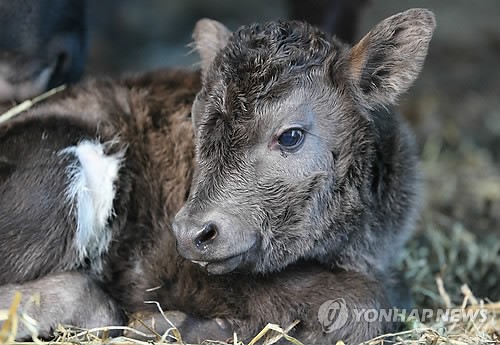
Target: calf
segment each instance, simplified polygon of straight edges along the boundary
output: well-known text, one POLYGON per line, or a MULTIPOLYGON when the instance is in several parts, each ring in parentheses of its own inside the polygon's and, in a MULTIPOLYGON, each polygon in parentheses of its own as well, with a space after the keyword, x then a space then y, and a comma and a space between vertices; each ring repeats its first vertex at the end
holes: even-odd
POLYGON ((37 1, 27 0, 0 0, 0 21, 2 25, 0 32, 0 102, 12 100, 21 100, 32 97, 46 90, 61 84, 78 80, 82 74, 85 61, 87 44, 85 0, 41 0, 37 1))
POLYGON ((382 21, 353 49, 305 24, 294 22, 274 22, 261 26, 243 27, 232 35, 220 23, 202 20, 194 33, 202 60, 202 87, 197 72, 157 72, 119 82, 97 81, 58 94, 50 103, 42 105, 0 127, 0 201, 0 307, 6 307, 17 288, 28 295, 40 290, 43 305, 23 304, 26 311, 41 321, 41 333, 47 336, 59 321, 85 327, 125 322, 125 312, 155 312, 145 301, 155 300, 181 323, 181 333, 190 341, 211 338, 223 340, 236 331, 247 340, 269 321, 286 326, 296 320, 301 321, 292 334, 306 343, 359 342, 394 329, 392 322, 346 319, 344 327, 324 333, 316 315, 325 301, 342 298, 351 317, 355 308, 389 308, 393 303, 390 263, 410 231, 415 215, 417 191, 414 144, 400 118, 378 108, 393 104, 399 94, 408 88, 420 70, 434 26, 434 16, 426 10, 411 10, 382 21), (169 225, 189 194, 188 201, 176 217, 173 232, 169 225), (39 241, 40 233, 49 240, 39 241))
MULTIPOLYGON (((400 117, 387 109, 395 104, 398 96, 409 88, 422 67, 435 24, 433 14, 423 10, 410 10, 384 20, 352 48, 310 26, 295 22, 275 22, 245 27, 232 34, 221 23, 205 20, 200 22, 195 31, 195 39, 202 58, 203 86, 193 105, 192 115, 196 133, 197 162, 189 198, 177 216, 173 228, 180 254, 213 274, 227 274, 234 271, 252 272, 258 275, 281 271, 302 260, 318 262, 344 275, 355 274, 356 284, 344 290, 349 278, 338 279, 335 285, 344 295, 332 290, 330 298, 345 298, 351 308, 362 309, 362 305, 383 306, 389 294, 383 283, 388 279, 392 266, 414 226, 419 193, 415 146, 412 135, 400 117), (370 285, 373 294, 364 295, 360 285, 370 285)), ((372 325, 373 335, 383 330, 383 325, 372 325)), ((363 335, 349 340, 364 340, 363 335)), ((339 339, 336 334, 330 340, 339 339)))

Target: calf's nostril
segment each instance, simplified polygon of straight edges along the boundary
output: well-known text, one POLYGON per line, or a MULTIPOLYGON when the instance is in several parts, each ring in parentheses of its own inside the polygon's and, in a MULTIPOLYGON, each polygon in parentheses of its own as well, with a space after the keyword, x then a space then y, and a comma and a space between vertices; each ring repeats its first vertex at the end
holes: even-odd
POLYGON ((217 226, 213 223, 209 222, 204 225, 202 230, 196 235, 195 242, 196 247, 203 249, 210 243, 218 236, 218 230, 217 226))

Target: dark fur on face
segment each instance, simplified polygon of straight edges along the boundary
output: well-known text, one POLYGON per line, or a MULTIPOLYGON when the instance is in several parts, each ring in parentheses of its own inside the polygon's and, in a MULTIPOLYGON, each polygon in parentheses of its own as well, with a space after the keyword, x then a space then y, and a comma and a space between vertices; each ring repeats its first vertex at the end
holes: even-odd
POLYGON ((413 138, 398 115, 384 108, 393 104, 398 94, 406 90, 420 68, 433 27, 433 18, 426 12, 415 10, 388 19, 380 24, 352 49, 304 23, 281 21, 241 28, 232 35, 218 33, 226 29, 220 24, 208 21, 200 23, 194 35, 201 53, 216 46, 217 54, 203 60, 203 87, 193 106, 193 117, 197 132, 197 166, 190 198, 178 216, 176 235, 182 255, 203 264, 211 272, 225 272, 240 268, 262 273, 280 270, 300 259, 315 259, 330 266, 367 272, 385 272, 413 227, 418 197, 418 178, 413 138), (276 142, 283 130, 300 127, 305 136, 302 146, 293 152, 276 146, 276 142), (218 231, 207 246, 194 246, 193 241, 207 222, 218 231))

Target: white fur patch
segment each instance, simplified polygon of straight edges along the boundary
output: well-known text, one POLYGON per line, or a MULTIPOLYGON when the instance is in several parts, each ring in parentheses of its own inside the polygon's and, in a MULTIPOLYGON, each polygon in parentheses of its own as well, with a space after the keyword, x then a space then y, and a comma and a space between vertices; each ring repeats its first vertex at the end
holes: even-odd
POLYGON ((70 182, 67 192, 67 197, 71 205, 76 205, 77 229, 75 244, 82 262, 87 258, 97 258, 107 250, 111 238, 111 234, 108 227, 108 221, 113 212, 113 201, 116 193, 114 184, 118 177, 118 173, 124 156, 124 151, 114 155, 105 155, 102 144, 86 140, 77 145, 64 149, 60 154, 72 154, 78 159, 77 163, 70 166, 68 170, 70 182))

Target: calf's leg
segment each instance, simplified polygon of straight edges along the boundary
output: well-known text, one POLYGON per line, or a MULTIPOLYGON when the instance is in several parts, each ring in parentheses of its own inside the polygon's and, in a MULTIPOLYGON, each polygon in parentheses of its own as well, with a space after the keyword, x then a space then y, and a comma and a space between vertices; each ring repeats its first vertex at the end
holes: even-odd
POLYGON ((295 319, 301 322, 289 333, 305 344, 329 344, 343 341, 347 344, 356 344, 393 330, 397 324, 378 319, 373 320, 358 316, 362 311, 372 309, 377 311, 390 308, 384 285, 381 281, 357 272, 343 271, 334 272, 322 271, 316 268, 303 267, 295 271, 291 270, 275 275, 267 281, 259 282, 253 297, 247 303, 249 311, 253 322, 258 321, 271 322, 287 328, 295 319))
MULTIPOLYGON (((377 313, 382 309, 390 311, 392 306, 385 276, 341 270, 334 271, 323 268, 319 265, 302 263, 287 267, 284 271, 262 276, 248 275, 240 273, 230 274, 221 276, 204 274, 195 270, 182 271, 186 276, 177 279, 183 289, 167 284, 168 288, 156 290, 152 295, 145 298, 158 301, 165 310, 177 309, 191 316, 181 315, 180 319, 167 317, 178 327, 184 340, 193 341, 207 339, 223 341, 231 337, 233 330, 239 337, 247 342, 257 335, 268 323, 276 324, 285 329, 297 320, 300 322, 288 333, 305 344, 334 344, 338 341, 343 341, 347 344, 355 344, 395 330, 399 324, 385 318, 373 319, 371 314, 364 316, 366 312, 377 313), (206 318, 198 318, 191 315, 201 315, 206 318), (179 291, 180 296, 172 293, 179 291)), ((162 335, 171 325, 167 323, 156 322, 156 331, 162 335)), ((160 315, 155 320, 164 320, 160 315)))
MULTIPOLYGON (((43 338, 50 338, 58 324, 75 325, 82 328, 89 329, 97 327, 123 325, 127 322, 124 313, 119 307, 99 286, 90 276, 79 272, 65 272, 67 273, 54 274, 35 280, 20 284, 11 284, 0 286, 0 310, 7 310, 11 306, 16 292, 21 292, 22 299, 18 311, 26 314, 38 322, 38 328, 39 336, 43 338)), ((28 328, 21 322, 18 326, 17 332, 15 336, 16 340, 28 340, 32 337, 28 328)), ((0 321, 0 328, 4 325, 4 321, 0 321)))

